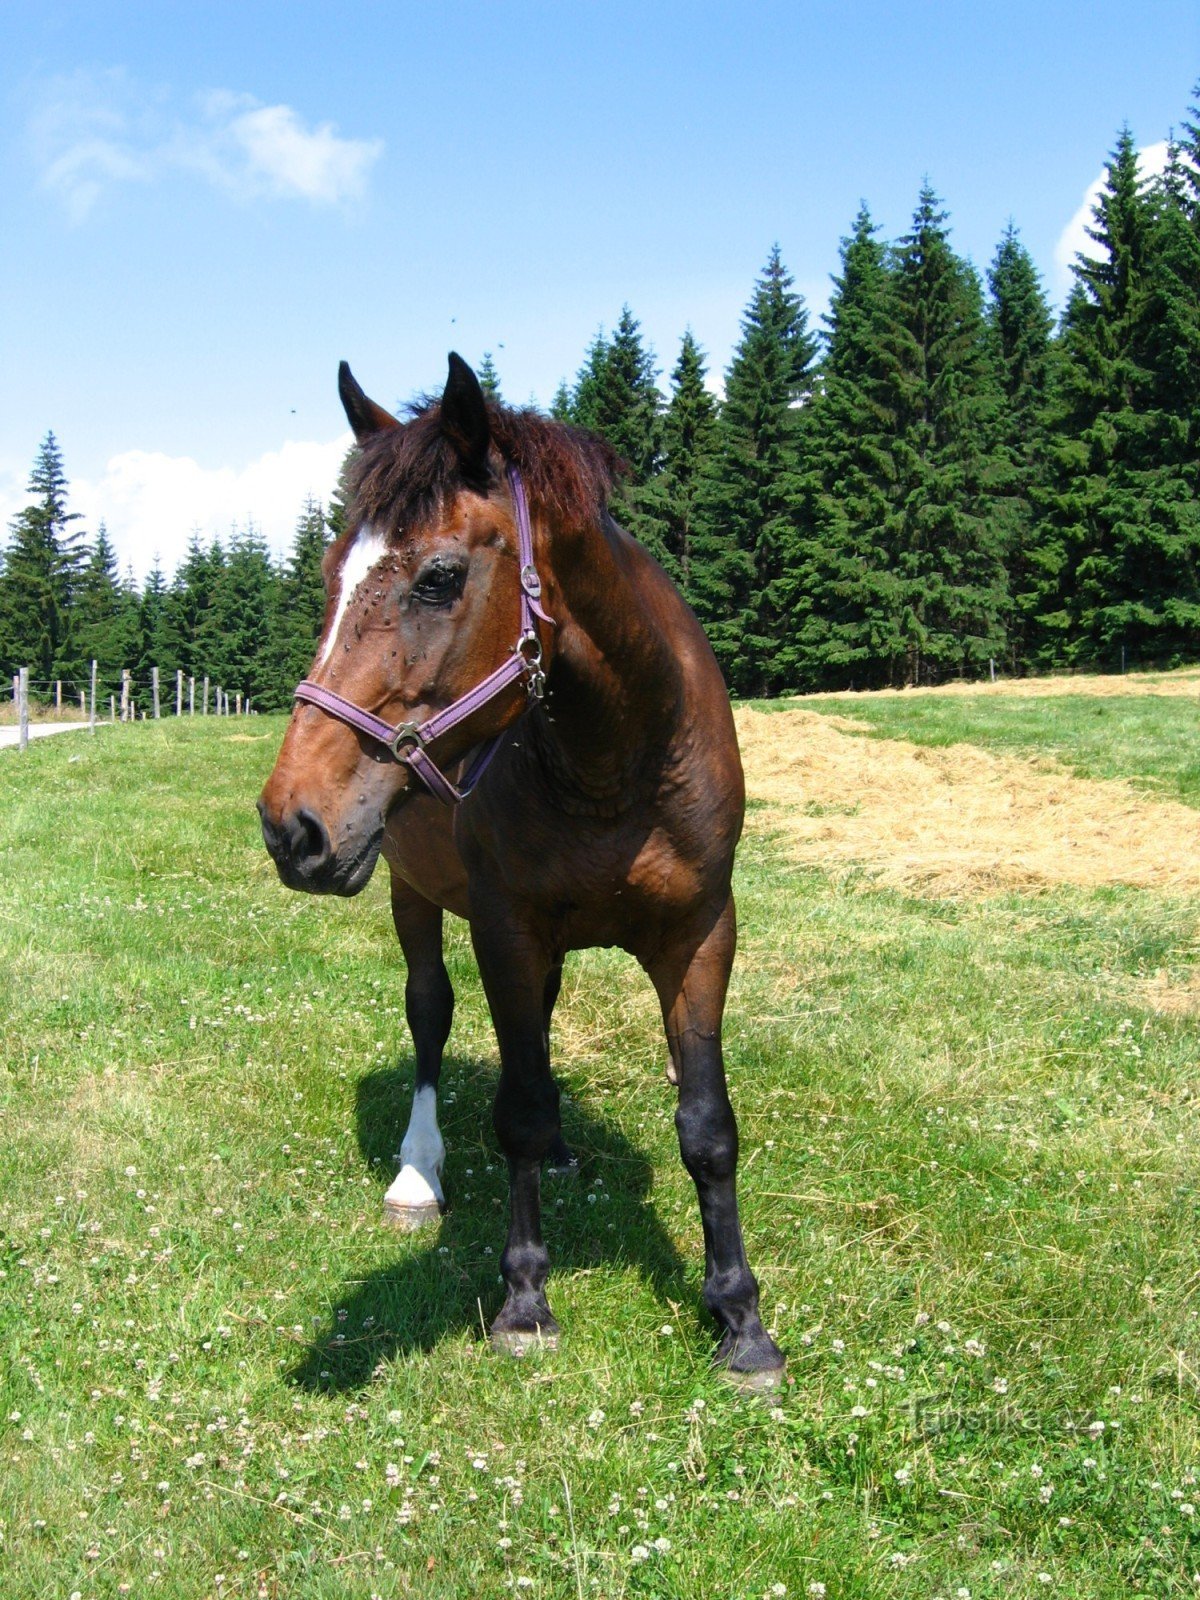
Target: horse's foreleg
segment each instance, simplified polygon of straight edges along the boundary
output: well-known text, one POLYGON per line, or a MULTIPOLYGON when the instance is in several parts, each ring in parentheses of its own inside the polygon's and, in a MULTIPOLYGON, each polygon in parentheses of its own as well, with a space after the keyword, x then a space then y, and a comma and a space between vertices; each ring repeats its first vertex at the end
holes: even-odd
POLYGON ((445 1203, 440 1177, 446 1153, 437 1120, 437 1089, 444 1047, 449 1034, 454 1008, 454 995, 442 956, 442 911, 394 874, 391 895, 393 920, 407 965, 405 994, 406 1016, 413 1040, 416 1063, 415 1089, 409 1125, 401 1146, 401 1169, 385 1195, 385 1217, 398 1226, 411 1229, 437 1219, 445 1203))
POLYGON ((541 1235, 540 1175, 543 1162, 561 1139, 558 1109, 559 1093, 548 1068, 546 995, 552 964, 536 942, 522 932, 490 922, 472 926, 475 949, 500 1048, 501 1073, 493 1110, 494 1128, 509 1166, 510 1206, 508 1234, 500 1264, 507 1291, 505 1302, 490 1331, 494 1345, 517 1352, 540 1339, 553 1340, 559 1330, 544 1293, 550 1259, 541 1235))
POLYGON ((676 1123, 682 1159, 697 1188, 705 1245, 704 1299, 723 1332, 715 1360, 742 1383, 773 1387, 783 1372, 784 1358, 760 1321, 758 1286, 746 1259, 737 1206, 735 1177, 738 1152, 738 1130, 726 1086, 721 1041, 723 1009, 736 940, 734 908, 730 898, 713 925, 647 964, 660 999, 679 1094, 676 1123))

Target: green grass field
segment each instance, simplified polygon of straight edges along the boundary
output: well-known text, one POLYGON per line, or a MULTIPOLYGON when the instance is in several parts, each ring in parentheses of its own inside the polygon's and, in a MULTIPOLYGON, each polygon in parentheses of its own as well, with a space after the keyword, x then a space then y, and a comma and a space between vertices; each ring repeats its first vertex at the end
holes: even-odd
MULTIPOLYGON (((6 1014, 0 1053, 0 1595, 29 1600, 112 1597, 655 1597, 1114 1597, 1194 1595, 1200 1566, 1200 1284, 1196 1019, 1152 1010, 1149 979, 1185 984, 1198 959, 1198 901, 1118 888, 950 902, 900 896, 855 875, 796 868, 770 833, 751 830, 739 856, 741 946, 725 1036, 742 1134, 743 1219, 769 1322, 789 1356, 791 1385, 778 1398, 744 1399, 710 1372, 698 1212, 677 1154, 659 1023, 648 987, 624 957, 594 952, 570 960, 556 1027, 567 1127, 583 1172, 546 1189, 551 1302, 565 1331, 559 1351, 518 1362, 492 1354, 481 1329, 498 1307, 505 1182, 489 1125, 496 1053, 464 929, 452 927, 448 959, 460 998, 441 1098, 451 1210, 434 1234, 402 1237, 380 1226, 380 1204, 407 1115, 410 1072, 399 963, 381 877, 355 902, 314 901, 283 890, 261 847, 252 800, 275 755, 281 719, 105 727, 0 755, 0 958, 6 1014)), ((1123 774, 1182 796, 1188 752, 1165 758, 1143 702, 1107 701, 1110 755, 1123 774)), ((973 707, 954 735, 1065 759, 1062 701, 973 707)), ((869 711, 875 729, 918 738, 911 726, 869 711)))

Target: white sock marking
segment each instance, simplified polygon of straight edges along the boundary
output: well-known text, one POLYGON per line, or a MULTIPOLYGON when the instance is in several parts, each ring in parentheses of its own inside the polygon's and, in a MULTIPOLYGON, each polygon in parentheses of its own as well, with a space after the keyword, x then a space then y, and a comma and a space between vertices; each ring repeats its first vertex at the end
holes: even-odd
POLYGON ((339 576, 339 595, 336 609, 316 664, 318 669, 326 664, 336 645, 343 620, 357 590, 388 551, 388 544, 385 538, 375 532, 369 523, 364 523, 343 559, 339 576))
POLYGON ((401 1208, 416 1208, 442 1204, 444 1200, 440 1176, 445 1157, 445 1147, 438 1127, 436 1088, 428 1085, 418 1088, 414 1096, 410 1122, 401 1147, 401 1170, 385 1194, 385 1204, 401 1208))

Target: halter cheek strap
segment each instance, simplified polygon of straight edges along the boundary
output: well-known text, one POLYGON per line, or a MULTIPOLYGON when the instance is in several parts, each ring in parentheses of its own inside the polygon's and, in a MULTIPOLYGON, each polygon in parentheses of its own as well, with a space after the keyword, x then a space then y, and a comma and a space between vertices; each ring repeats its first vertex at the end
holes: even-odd
POLYGON ((483 681, 422 723, 404 722, 394 725, 310 680, 303 680, 293 693, 296 700, 315 706, 386 747, 394 759, 407 766, 433 796, 452 806, 460 802, 478 782, 498 748, 503 734, 494 735, 479 748, 458 788, 449 780, 429 755, 427 746, 491 703, 513 684, 524 679, 531 701, 540 701, 546 689, 537 619, 554 626, 541 604, 542 585, 535 563, 528 505, 520 472, 510 463, 507 472, 516 517, 521 596, 519 637, 511 654, 483 681))

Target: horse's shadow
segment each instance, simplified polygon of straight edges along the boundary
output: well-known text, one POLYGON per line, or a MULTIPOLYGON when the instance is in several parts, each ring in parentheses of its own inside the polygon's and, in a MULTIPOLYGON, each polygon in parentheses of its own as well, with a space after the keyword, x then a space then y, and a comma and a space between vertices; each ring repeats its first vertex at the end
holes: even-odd
MULTIPOLYGON (((346 1282, 327 1332, 315 1338, 287 1378, 301 1387, 325 1392, 354 1390, 369 1383, 395 1355, 434 1349, 443 1338, 472 1328, 481 1340, 504 1297, 498 1268, 507 1224, 507 1168, 492 1136, 491 1105, 497 1074, 493 1064, 448 1057, 439 1112, 449 1152, 445 1180, 449 1208, 441 1223, 408 1238, 397 1234, 393 1264, 346 1282)), ((611 1123, 592 1116, 576 1099, 563 1096, 563 1132, 580 1163, 576 1176, 543 1176, 543 1229, 551 1255, 550 1299, 555 1304, 555 1275, 589 1269, 601 1262, 633 1266, 664 1302, 693 1301, 700 1308, 699 1292, 685 1284, 685 1266, 650 1201, 652 1163, 611 1123)), ((371 1071, 359 1081, 355 1102, 359 1149, 379 1188, 367 1203, 381 1208, 382 1192, 391 1179, 409 1111, 413 1079, 410 1067, 371 1071)))

